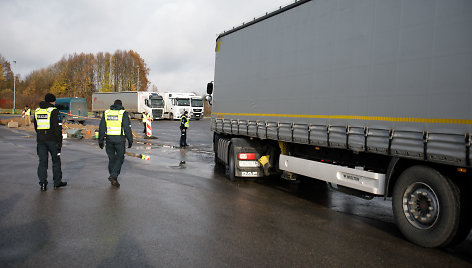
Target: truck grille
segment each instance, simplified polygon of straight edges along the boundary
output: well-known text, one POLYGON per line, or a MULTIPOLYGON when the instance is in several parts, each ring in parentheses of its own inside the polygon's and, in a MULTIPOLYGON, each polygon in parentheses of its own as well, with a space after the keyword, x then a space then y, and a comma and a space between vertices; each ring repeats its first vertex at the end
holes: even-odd
POLYGON ((161 118, 162 116, 162 110, 153 110, 153 118, 161 118))
POLYGON ((193 112, 202 112, 202 109, 193 109, 193 112))

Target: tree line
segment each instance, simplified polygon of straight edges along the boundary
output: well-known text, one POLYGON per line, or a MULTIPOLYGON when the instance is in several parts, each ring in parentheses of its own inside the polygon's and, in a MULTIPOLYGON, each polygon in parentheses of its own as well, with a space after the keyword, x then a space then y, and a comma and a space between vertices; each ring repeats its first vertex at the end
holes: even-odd
POLYGON ((58 97, 85 97, 90 108, 91 106, 91 97, 94 92, 146 91, 150 84, 148 80, 149 69, 138 53, 132 50, 126 51, 118 50, 113 54, 100 52, 96 54, 75 53, 65 56, 60 60, 54 64, 48 67, 33 71, 23 79, 12 72, 12 63, 8 61, 0 54, 0 108, 4 108, 9 109, 13 107, 14 83, 16 90, 16 108, 21 109, 27 105, 31 107, 37 107, 39 102, 43 99, 45 94, 49 92, 54 94, 58 97))

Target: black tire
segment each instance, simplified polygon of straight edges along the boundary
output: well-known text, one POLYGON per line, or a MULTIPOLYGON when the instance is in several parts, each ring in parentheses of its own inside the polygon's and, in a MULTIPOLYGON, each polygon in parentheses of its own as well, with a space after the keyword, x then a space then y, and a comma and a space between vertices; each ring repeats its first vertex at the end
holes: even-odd
POLYGON ((215 133, 214 132, 213 139, 213 147, 214 157, 214 161, 216 165, 220 165, 221 164, 219 160, 217 154, 218 156, 218 142, 219 138, 217 134, 215 133))
POLYGON ((233 182, 236 181, 235 171, 235 167, 234 150, 232 143, 229 147, 228 162, 228 168, 227 166, 228 174, 228 179, 233 182))
POLYGON ((170 113, 169 115, 169 119, 172 120, 174 120, 173 115, 173 113, 170 113))
POLYGON ((456 236, 460 235, 461 223, 461 214, 467 213, 461 210, 461 198, 459 188, 448 178, 444 176, 433 168, 425 166, 414 166, 405 170, 400 176, 395 184, 393 194, 393 211, 395 220, 399 229, 407 239, 414 243, 424 247, 445 247, 457 241, 456 236))

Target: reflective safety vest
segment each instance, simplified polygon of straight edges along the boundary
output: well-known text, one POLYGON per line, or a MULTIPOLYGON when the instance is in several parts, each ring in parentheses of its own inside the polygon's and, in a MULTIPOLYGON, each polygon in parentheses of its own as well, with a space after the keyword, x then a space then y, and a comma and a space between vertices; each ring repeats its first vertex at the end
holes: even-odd
POLYGON ((181 125, 184 125, 184 127, 189 128, 189 119, 184 115, 182 115, 181 120, 181 125), (184 121, 185 119, 185 123, 184 121))
POLYGON ((51 120, 51 114, 54 109, 57 109, 54 107, 50 107, 46 109, 37 108, 35 111, 35 117, 37 124, 37 129, 39 129, 46 130, 51 128, 50 122, 51 120))
POLYGON ((123 115, 125 111, 126 110, 110 110, 110 109, 105 111, 105 118, 107 130, 106 129, 106 134, 109 135, 123 135, 124 133, 122 127, 123 115))
POLYGON ((142 120, 143 123, 146 123, 147 121, 148 116, 147 115, 143 113, 142 120))
POLYGON ((26 117, 27 116, 30 116, 31 114, 31 109, 27 109, 25 112, 26 117))

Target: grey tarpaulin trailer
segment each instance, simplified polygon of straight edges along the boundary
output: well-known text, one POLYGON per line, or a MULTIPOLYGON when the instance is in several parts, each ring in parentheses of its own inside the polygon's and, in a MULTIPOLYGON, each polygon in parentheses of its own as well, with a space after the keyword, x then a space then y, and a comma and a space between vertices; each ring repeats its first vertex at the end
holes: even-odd
POLYGON ((335 189, 363 197, 392 196, 394 214, 398 227, 410 241, 426 247, 444 247, 462 241, 471 230, 471 199, 472 81, 472 3, 468 1, 456 2, 442 1, 298 1, 219 35, 216 41, 215 77, 207 88, 213 102, 211 127, 214 134, 215 161, 228 167, 230 179, 264 176, 269 173, 282 173, 283 177, 293 179, 301 175, 326 181, 335 189))

